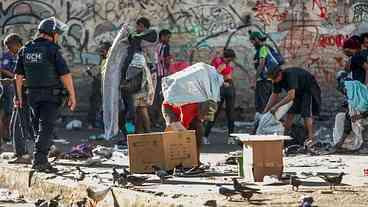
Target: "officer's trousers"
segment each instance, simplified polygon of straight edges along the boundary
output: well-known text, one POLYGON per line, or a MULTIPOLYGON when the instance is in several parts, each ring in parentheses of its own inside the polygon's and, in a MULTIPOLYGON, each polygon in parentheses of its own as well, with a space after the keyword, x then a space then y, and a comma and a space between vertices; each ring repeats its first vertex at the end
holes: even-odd
POLYGON ((55 95, 53 89, 28 89, 27 94, 29 98, 28 100, 29 104, 32 108, 34 110, 36 122, 38 121, 39 125, 39 129, 38 135, 36 139, 35 145, 34 158, 33 165, 42 165, 48 163, 48 153, 52 143, 52 135, 54 127, 58 112, 59 107, 62 101, 62 97, 59 95, 55 95))

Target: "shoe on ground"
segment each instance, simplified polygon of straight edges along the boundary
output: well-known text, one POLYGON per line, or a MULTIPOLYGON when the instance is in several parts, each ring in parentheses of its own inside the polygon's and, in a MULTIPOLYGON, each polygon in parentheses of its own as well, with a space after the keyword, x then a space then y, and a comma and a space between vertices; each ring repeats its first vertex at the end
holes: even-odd
POLYGON ((9 161, 8 164, 32 164, 32 159, 30 155, 22 155, 24 156, 20 156, 14 159, 9 161))
POLYGON ((210 143, 209 139, 206 137, 202 137, 202 144, 207 145, 211 144, 210 143))
POLYGON ((368 154, 368 146, 364 146, 366 147, 362 147, 359 151, 358 150, 359 154, 368 154))
POLYGON ((32 169, 36 171, 37 172, 51 173, 55 173, 58 172, 58 169, 53 167, 50 163, 45 163, 47 164, 37 164, 32 166, 32 169))

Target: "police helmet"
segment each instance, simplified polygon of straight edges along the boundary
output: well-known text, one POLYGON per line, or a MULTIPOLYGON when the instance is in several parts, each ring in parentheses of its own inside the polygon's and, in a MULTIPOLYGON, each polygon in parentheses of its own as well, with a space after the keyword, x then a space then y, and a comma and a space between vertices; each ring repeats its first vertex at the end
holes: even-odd
POLYGON ((4 44, 6 45, 10 45, 15 43, 22 44, 23 40, 22 39, 18 34, 12 33, 8 35, 7 35, 4 40, 4 44))
POLYGON ((41 21, 38 26, 38 31, 41 33, 45 33, 51 35, 54 33, 57 33, 61 35, 66 29, 67 27, 67 25, 54 17, 49 17, 51 18, 47 18, 41 21))

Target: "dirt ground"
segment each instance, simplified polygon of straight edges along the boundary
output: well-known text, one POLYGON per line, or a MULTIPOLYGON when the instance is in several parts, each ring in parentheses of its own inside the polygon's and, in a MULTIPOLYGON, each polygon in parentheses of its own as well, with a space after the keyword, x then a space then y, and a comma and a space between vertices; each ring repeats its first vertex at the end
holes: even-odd
MULTIPOLYGON (((237 177, 236 171, 226 176, 212 176, 201 178, 174 178, 164 185, 158 184, 157 177, 151 175, 152 177, 147 185, 137 188, 140 191, 145 191, 164 194, 160 196, 175 198, 179 202, 183 199, 192 201, 193 206, 202 206, 208 200, 216 200, 218 206, 270 206, 274 207, 281 206, 298 206, 298 202, 301 196, 306 195, 312 196, 314 200, 313 206, 328 207, 368 207, 368 176, 364 176, 363 170, 368 168, 368 161, 367 156, 361 155, 337 155, 316 156, 300 155, 284 158, 284 172, 293 173, 302 173, 323 172, 336 173, 343 172, 347 173, 343 180, 343 185, 337 186, 335 191, 330 191, 326 183, 321 179, 317 177, 306 178, 302 180, 304 183, 297 192, 292 191, 290 185, 277 185, 265 186, 264 183, 256 183, 251 186, 260 188, 262 193, 254 195, 250 202, 243 201, 238 194, 234 196, 232 201, 228 201, 222 196, 218 194, 216 184, 221 183, 225 187, 232 188, 231 181, 231 177, 237 177)), ((202 150, 202 162, 206 163, 210 163, 213 168, 218 171, 235 167, 221 164, 224 160, 227 153, 237 150, 241 150, 239 146, 226 144, 225 130, 217 128, 211 137, 211 145, 204 146, 202 150)), ((75 131, 68 131, 61 129, 57 130, 58 139, 56 143, 57 147, 63 151, 68 151, 72 145, 82 143, 89 142, 88 137, 92 134, 97 134, 101 131, 89 131, 85 130, 75 131)), ((87 177, 85 182, 95 184, 96 180, 87 178, 96 175, 101 177, 99 184, 106 186, 111 186, 111 176, 110 172, 113 165, 127 166, 128 162, 127 157, 120 160, 109 160, 103 162, 104 166, 98 168, 84 167, 82 169, 90 173, 87 177)), ((71 168, 78 163, 71 165, 63 164, 61 160, 57 167, 66 170, 71 168)), ((94 142, 106 146, 112 146, 111 142, 94 142)), ((0 202, 0 206, 19 206, 12 204, 4 204, 0 202)), ((5 149, 10 152, 12 147, 8 146, 5 149)), ((70 178, 54 178, 57 179, 66 179, 71 180, 70 178)))

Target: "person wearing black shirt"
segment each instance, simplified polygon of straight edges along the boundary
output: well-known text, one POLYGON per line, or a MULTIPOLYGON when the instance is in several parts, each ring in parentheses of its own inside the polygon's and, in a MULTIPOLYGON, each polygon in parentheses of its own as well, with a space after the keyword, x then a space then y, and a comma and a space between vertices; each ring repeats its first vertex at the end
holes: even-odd
POLYGON ((286 121, 284 125, 286 129, 291 129, 294 114, 300 114, 304 119, 304 125, 308 132, 308 139, 305 143, 306 146, 311 147, 316 143, 314 136, 313 125, 313 116, 319 115, 319 113, 321 102, 321 91, 319 86, 313 75, 307 71, 301 68, 294 67, 282 70, 278 68, 268 71, 267 74, 268 78, 272 80, 273 86, 272 94, 264 111, 267 112, 275 113, 278 108, 293 101, 293 104, 288 112, 286 121), (278 102, 278 98, 283 89, 288 95, 278 102))

